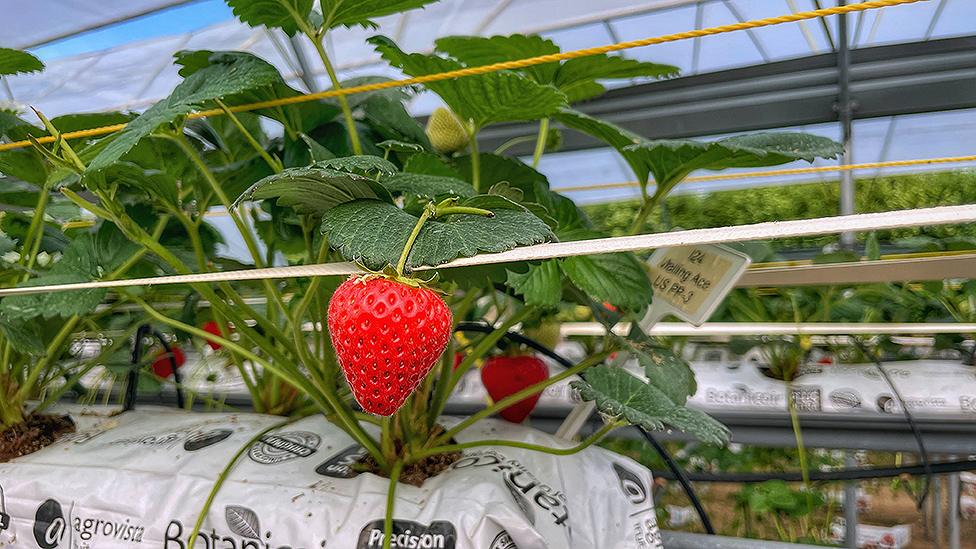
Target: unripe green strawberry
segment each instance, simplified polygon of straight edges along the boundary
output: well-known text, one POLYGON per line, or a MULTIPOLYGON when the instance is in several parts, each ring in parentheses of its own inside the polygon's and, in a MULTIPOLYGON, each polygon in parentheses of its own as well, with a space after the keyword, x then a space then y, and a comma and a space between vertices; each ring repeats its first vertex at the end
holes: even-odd
POLYGON ((386 278, 368 276, 350 278, 338 287, 329 302, 328 321, 329 332, 341 367, 356 400, 366 412, 382 416, 389 416, 396 412, 428 373, 448 344, 452 325, 452 314, 443 299, 431 290, 412 286, 386 278))
POLYGON ((443 107, 439 107, 431 114, 426 126, 426 133, 436 151, 448 154, 464 149, 469 144, 469 135, 463 124, 454 113, 443 107))

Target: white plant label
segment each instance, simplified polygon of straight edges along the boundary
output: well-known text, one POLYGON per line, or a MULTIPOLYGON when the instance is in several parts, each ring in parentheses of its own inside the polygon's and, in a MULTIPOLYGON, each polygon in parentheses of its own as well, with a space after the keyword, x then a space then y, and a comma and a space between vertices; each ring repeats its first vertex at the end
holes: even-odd
POLYGON ((639 326, 646 332, 660 319, 668 315, 673 315, 696 326, 703 324, 727 295, 752 261, 747 255, 722 245, 696 245, 692 246, 662 248, 654 252, 648 261, 654 296, 652 304, 639 326))

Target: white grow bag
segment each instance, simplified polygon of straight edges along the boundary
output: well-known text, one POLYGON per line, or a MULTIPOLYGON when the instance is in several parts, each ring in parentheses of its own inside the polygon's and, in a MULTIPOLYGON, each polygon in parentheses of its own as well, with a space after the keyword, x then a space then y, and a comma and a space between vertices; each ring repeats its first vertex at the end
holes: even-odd
MULTIPOLYGON (((266 415, 188 413, 162 408, 146 408, 111 418, 72 413, 80 430, 46 449, 0 466, 0 484, 9 525, 0 535, 0 547, 54 549, 108 549, 125 548, 188 549, 187 539, 216 477, 230 459, 252 436, 282 419, 266 415)), ((449 469, 418 488, 401 483, 396 494, 393 547, 416 549, 620 549, 661 547, 651 494, 651 472, 631 460, 596 447, 572 456, 559 457, 508 447, 471 448, 449 469)), ((383 521, 388 480, 368 473, 355 475, 348 466, 361 451, 344 432, 320 417, 310 417, 268 434, 248 449, 215 499, 194 549, 380 549, 383 539, 383 521)), ((459 435, 459 442, 488 438, 567 446, 552 436, 527 427, 489 419, 459 435)))

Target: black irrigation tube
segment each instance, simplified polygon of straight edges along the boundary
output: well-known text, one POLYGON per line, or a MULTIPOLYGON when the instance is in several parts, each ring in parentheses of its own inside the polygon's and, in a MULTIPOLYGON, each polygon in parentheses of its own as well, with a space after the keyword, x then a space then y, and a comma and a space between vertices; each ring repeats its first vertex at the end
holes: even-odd
MULTIPOLYGON (((692 505, 695 509, 706 533, 712 536, 716 533, 708 515, 690 482, 685 472, 661 444, 646 430, 639 426, 634 426, 644 438, 658 453, 666 463, 670 471, 669 478, 678 480, 692 505)), ((573 362, 569 360, 543 345, 518 333, 509 331, 503 336, 510 341, 523 344, 550 358, 566 368, 574 366, 573 362)), ((494 331, 493 327, 484 323, 468 322, 459 322, 454 331, 469 332, 490 333, 494 331)))
MULTIPOLYGON (((976 470, 976 460, 958 460, 925 465, 921 464, 907 466, 891 467, 852 468, 829 471, 810 471, 810 481, 847 481, 892 478, 903 475, 918 476, 932 474, 943 474, 976 470)), ((698 482, 758 483, 774 480, 790 482, 799 482, 803 480, 801 471, 788 471, 786 472, 751 473, 686 473, 690 480, 698 482)), ((654 477, 674 480, 674 477, 668 470, 653 471, 654 477)))
POLYGON ((917 501, 917 509, 921 509, 927 497, 932 481, 933 472, 930 459, 920 430, 915 421, 912 413, 884 367, 880 359, 874 353, 869 351, 860 338, 855 337, 851 339, 866 357, 870 358, 898 401, 918 447, 921 464, 925 472, 925 485, 921 492, 917 501))
POLYGON ((185 400, 181 384, 181 375, 174 355, 171 348, 163 334, 151 328, 147 323, 138 327, 135 337, 131 358, 133 369, 128 373, 126 391, 123 403, 123 410, 129 411, 134 409, 136 404, 139 373, 135 367, 142 363, 144 343, 146 339, 151 336, 158 340, 169 358, 171 369, 176 387, 177 406, 182 409, 184 406, 185 400))

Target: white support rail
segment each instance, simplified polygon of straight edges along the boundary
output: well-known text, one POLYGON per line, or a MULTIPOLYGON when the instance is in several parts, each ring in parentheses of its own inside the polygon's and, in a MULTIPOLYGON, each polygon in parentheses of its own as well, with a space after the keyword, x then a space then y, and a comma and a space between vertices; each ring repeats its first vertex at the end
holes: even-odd
MULTIPOLYGON (((417 270, 425 270, 548 259, 606 253, 636 251, 665 247, 750 241, 792 237, 842 233, 846 231, 863 231, 976 222, 976 205, 963 205, 788 221, 770 222, 739 226, 699 229, 662 233, 543 244, 518 248, 504 252, 458 259, 436 267, 425 267, 417 270)), ((326 264, 290 266, 109 281, 96 281, 84 283, 36 286, 0 289, 0 297, 86 289, 269 279, 321 276, 343 276, 363 272, 354 264, 347 261, 326 264)))

